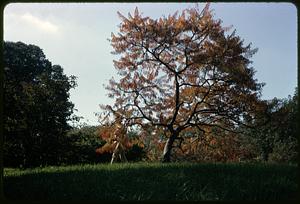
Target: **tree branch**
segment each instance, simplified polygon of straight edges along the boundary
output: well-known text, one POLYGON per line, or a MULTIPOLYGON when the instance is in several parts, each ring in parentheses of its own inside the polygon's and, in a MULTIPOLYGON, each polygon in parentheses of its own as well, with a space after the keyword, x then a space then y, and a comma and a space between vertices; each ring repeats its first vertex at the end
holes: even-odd
POLYGON ((178 75, 177 77, 178 74, 175 74, 175 110, 172 120, 170 124, 171 125, 173 126, 174 123, 178 114, 179 109, 180 107, 183 103, 184 102, 179 103, 179 95, 180 97, 179 89, 178 75))

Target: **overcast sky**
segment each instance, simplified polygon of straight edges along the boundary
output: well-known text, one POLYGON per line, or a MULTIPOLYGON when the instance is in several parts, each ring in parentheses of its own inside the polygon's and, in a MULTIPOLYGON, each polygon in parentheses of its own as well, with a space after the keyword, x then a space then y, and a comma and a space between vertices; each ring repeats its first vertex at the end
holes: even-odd
MULTIPOLYGON (((78 77, 78 87, 71 91, 71 100, 78 110, 77 115, 85 117, 83 121, 93 125, 98 125, 95 113, 100 111, 99 104, 111 103, 103 87, 112 76, 116 76, 112 61, 118 57, 109 53, 113 50, 107 40, 111 36, 111 32, 117 33, 120 22, 116 11, 120 11, 125 16, 137 6, 142 13, 155 19, 165 15, 173 14, 176 10, 180 11, 186 8, 195 7, 195 3, 76 3, 14 3, 6 6, 4 12, 4 41, 21 41, 27 44, 33 44, 42 48, 46 56, 52 63, 61 65, 67 75, 74 75, 78 77)), ((252 42, 253 46, 259 49, 258 53, 252 58, 253 66, 257 72, 255 76, 259 82, 267 83, 263 90, 263 99, 282 98, 292 95, 297 84, 297 9, 293 4, 287 3, 212 3, 210 7, 214 10, 215 18, 221 18, 224 26, 233 26, 239 36, 244 39, 246 44, 252 42)), ((199 4, 201 9, 205 4, 199 4)))

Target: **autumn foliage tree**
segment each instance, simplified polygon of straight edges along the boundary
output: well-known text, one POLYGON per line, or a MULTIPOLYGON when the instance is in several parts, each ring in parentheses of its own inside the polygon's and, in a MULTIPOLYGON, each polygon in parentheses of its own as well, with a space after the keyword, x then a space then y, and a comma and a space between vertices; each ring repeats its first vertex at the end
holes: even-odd
POLYGON ((196 130, 205 134, 213 128, 217 128, 226 131, 235 131, 236 127, 244 124, 245 119, 250 120, 255 117, 254 113, 259 107, 259 99, 262 86, 254 77, 255 70, 250 66, 251 62, 249 58, 258 50, 252 49, 250 44, 245 46, 242 39, 233 32, 226 34, 231 28, 221 27, 221 20, 215 20, 208 3, 202 11, 197 7, 184 10, 179 16, 178 13, 154 20, 148 17, 142 17, 136 7, 133 16, 129 13, 127 18, 118 12, 121 21, 119 33, 111 35, 111 44, 114 49, 113 54, 121 57, 113 62, 121 79, 116 80, 112 78, 106 88, 109 92, 109 96, 115 99, 114 105, 102 105, 103 113, 101 117, 105 118, 114 111, 118 111, 123 122, 131 126, 136 125, 143 129, 150 126, 164 130, 164 135, 167 139, 163 153, 163 161, 168 163, 171 159, 171 152, 176 143, 180 144, 185 138, 185 132, 196 130))
POLYGON ((100 133, 100 137, 107 142, 101 147, 96 150, 97 153, 102 154, 106 152, 111 153, 112 153, 112 157, 111 162, 112 164, 115 159, 115 157, 119 157, 121 161, 127 161, 125 154, 125 150, 131 147, 131 144, 126 134, 127 133, 126 128, 126 126, 122 124, 121 118, 117 116, 115 121, 112 123, 108 123, 102 127, 101 126, 100 133))
POLYGON ((116 159, 120 159, 121 162, 127 162, 126 152, 130 154, 130 152, 133 157, 135 157, 138 155, 132 155, 133 154, 134 154, 133 150, 135 145, 136 150, 141 150, 144 146, 143 142, 135 137, 130 137, 130 134, 132 134, 132 132, 128 133, 128 127, 127 125, 123 123, 121 115, 117 112, 113 112, 114 114, 114 121, 106 121, 106 123, 101 126, 98 133, 101 139, 105 141, 106 143, 102 146, 96 149, 96 153, 101 154, 107 153, 111 153, 112 154, 111 163, 113 163, 116 159))
POLYGON ((176 156, 173 158, 177 161, 207 162, 233 162, 244 161, 252 159, 256 156, 249 147, 252 144, 246 143, 242 140, 240 133, 237 133, 228 131, 224 131, 221 129, 212 128, 215 130, 210 131, 200 135, 196 132, 191 136, 185 136, 185 140, 182 142, 181 147, 176 149, 175 152, 176 156), (198 134, 198 137, 193 136, 198 134))

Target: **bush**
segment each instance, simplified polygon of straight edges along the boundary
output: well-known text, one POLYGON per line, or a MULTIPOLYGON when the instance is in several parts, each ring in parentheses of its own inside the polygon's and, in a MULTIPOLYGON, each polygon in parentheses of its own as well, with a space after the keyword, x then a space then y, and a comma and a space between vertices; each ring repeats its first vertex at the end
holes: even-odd
POLYGON ((142 147, 137 144, 133 144, 133 146, 127 151, 126 156, 129 162, 130 161, 142 161, 144 157, 145 159, 146 153, 147 152, 145 152, 143 147, 142 147))
POLYGON ((69 164, 92 163, 105 162, 109 161, 110 154, 97 155, 95 150, 100 146, 104 145, 105 141, 101 140, 97 133, 98 126, 85 126, 80 128, 74 128, 67 133, 64 148, 65 151, 62 160, 62 164, 69 164))
POLYGON ((298 154, 297 149, 297 141, 290 138, 290 139, 283 141, 285 142, 278 141, 280 142, 275 143, 273 150, 273 151, 270 155, 269 160, 272 162, 284 163, 286 162, 297 163, 297 158, 298 154))

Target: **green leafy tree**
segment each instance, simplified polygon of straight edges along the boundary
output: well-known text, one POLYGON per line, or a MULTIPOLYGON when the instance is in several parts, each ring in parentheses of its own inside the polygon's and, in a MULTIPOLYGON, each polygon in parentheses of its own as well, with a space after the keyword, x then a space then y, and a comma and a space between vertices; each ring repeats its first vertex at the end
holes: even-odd
POLYGON ((97 147, 104 145, 105 141, 100 139, 98 132, 99 127, 95 126, 90 126, 87 125, 75 128, 74 128, 67 132, 66 139, 63 145, 64 146, 63 163, 67 164, 94 163, 108 161, 110 156, 111 155, 98 155, 95 150, 97 147))
POLYGON ((68 121, 72 119, 72 115, 74 106, 69 100, 69 90, 76 87, 76 76, 66 76, 63 72, 63 68, 58 65, 52 65, 40 48, 34 45, 27 45, 21 42, 4 42, 4 114, 3 118, 4 126, 4 166, 23 166, 23 167, 40 165, 55 164, 59 163, 62 152, 61 143, 66 132, 70 127, 68 121))
POLYGON ((259 113, 264 117, 261 117, 260 121, 253 121, 252 125, 256 126, 256 128, 248 130, 247 136, 252 142, 256 143, 257 148, 255 148, 259 150, 261 160, 265 161, 286 162, 295 162, 298 154, 297 151, 298 142, 297 131, 298 126, 297 122, 298 108, 298 92, 296 87, 295 96, 282 99, 274 98, 271 100, 264 101, 267 105, 266 112, 259 113), (264 125, 256 125, 259 123, 264 123, 264 125))
POLYGON ((127 18, 119 13, 121 20, 119 33, 111 35, 111 44, 114 49, 113 54, 120 55, 119 59, 114 61, 114 65, 120 76, 119 80, 111 79, 107 87, 110 97, 115 98, 114 106, 103 106, 103 121, 112 119, 107 116, 117 112, 121 116, 123 125, 138 126, 143 129, 151 126, 165 131, 166 142, 164 148, 162 157, 164 162, 169 162, 171 158, 171 153, 176 142, 180 143, 184 138, 184 132, 193 129, 197 129, 203 133, 210 131, 213 127, 228 131, 234 131, 238 125, 244 125, 244 118, 253 119, 257 110, 261 108, 259 100, 262 85, 254 77, 255 70, 251 67, 250 57, 258 50, 251 48, 251 44, 245 46, 242 39, 233 32, 226 35, 230 29, 222 26, 220 20, 215 20, 208 3, 202 11, 197 8, 186 9, 179 15, 175 14, 155 20, 148 17, 143 17, 136 8, 134 15, 129 14, 127 18))

